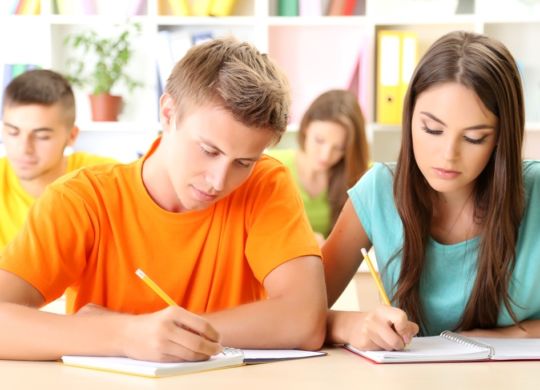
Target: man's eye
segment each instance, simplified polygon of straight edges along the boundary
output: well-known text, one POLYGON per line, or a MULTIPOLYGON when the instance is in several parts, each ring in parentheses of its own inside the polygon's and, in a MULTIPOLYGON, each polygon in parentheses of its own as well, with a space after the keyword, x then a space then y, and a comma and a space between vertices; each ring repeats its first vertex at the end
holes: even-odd
POLYGON ((210 156, 217 156, 218 154, 218 152, 207 149, 203 146, 200 146, 202 152, 207 155, 210 156))

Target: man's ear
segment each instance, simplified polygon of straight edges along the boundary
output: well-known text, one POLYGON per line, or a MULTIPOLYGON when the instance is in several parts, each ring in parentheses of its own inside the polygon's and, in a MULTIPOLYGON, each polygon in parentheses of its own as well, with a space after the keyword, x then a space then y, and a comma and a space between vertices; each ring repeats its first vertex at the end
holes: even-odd
POLYGON ((175 107, 173 98, 169 94, 165 93, 160 97, 159 103, 160 101, 160 120, 162 125, 163 131, 169 131, 170 127, 174 120, 175 111, 175 107))
POLYGON ((75 125, 70 129, 67 145, 68 146, 73 146, 79 135, 80 131, 79 127, 75 125))

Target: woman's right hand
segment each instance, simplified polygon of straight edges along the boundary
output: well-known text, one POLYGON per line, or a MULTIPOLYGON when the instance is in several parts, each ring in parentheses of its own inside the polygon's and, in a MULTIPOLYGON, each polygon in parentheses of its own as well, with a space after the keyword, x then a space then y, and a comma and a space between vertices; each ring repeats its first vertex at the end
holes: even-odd
POLYGON ((124 352, 125 356, 136 359, 167 362, 180 361, 197 361, 206 360, 213 355, 221 352, 220 335, 208 321, 180 307, 171 306, 155 313, 125 316, 126 324, 121 347, 124 352))
POLYGON ((362 350, 400 350, 404 349, 418 332, 419 328, 417 324, 409 320, 405 312, 397 308, 386 306, 380 306, 373 310, 368 312, 334 312, 335 318, 329 322, 329 326, 339 329, 330 329, 331 334, 339 335, 339 342, 349 343, 356 348, 362 350))

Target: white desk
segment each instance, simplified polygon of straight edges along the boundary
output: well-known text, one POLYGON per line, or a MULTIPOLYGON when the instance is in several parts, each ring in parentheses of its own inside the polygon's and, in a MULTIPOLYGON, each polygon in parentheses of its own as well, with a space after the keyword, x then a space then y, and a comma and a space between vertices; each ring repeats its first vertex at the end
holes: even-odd
POLYGON ((396 390, 405 389, 434 389, 439 390, 484 389, 488 390, 505 389, 518 390, 531 389, 540 390, 540 362, 497 362, 379 365, 369 362, 343 349, 328 349, 329 356, 291 361, 287 361, 219 370, 201 373, 155 379, 116 374, 65 366, 56 362, 30 362, 0 361, 0 388, 4 390, 49 389, 59 390, 70 389, 90 390, 129 389, 176 389, 247 389, 251 390, 320 389, 396 390))

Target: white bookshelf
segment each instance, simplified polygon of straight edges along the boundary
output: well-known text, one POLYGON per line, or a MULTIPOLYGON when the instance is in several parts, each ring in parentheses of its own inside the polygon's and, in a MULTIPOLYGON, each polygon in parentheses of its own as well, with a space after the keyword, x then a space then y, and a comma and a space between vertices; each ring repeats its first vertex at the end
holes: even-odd
MULTIPOLYGON (((158 99, 156 60, 159 54, 156 42, 161 31, 184 31, 188 33, 210 30, 217 36, 231 34, 255 44, 261 51, 269 53, 286 72, 291 82, 293 95, 292 120, 296 123, 309 102, 319 93, 328 88, 345 88, 360 50, 364 59, 362 66, 367 75, 363 84, 361 103, 368 125, 368 137, 372 144, 373 160, 387 160, 397 155, 400 136, 399 127, 379 125, 375 121, 376 33, 382 29, 409 30, 417 32, 420 56, 439 35, 453 30, 462 29, 484 33, 499 39, 509 47, 523 70, 527 111, 527 140, 526 157, 540 158, 540 51, 536 49, 540 28, 540 2, 517 0, 432 0, 361 0, 365 14, 350 16, 281 17, 276 15, 276 0, 237 0, 232 17, 191 17, 160 15, 158 5, 161 0, 148 0, 146 14, 127 18, 118 12, 96 15, 54 15, 53 10, 54 0, 42 0, 40 16, 0 15, 0 63, 35 63, 61 71, 65 70, 65 61, 71 52, 62 45, 67 34, 89 28, 104 32, 128 20, 142 24, 142 34, 134 39, 135 55, 128 72, 144 83, 144 87, 137 89, 132 94, 119 90, 126 102, 118 123, 91 123, 86 91, 76 91, 78 107, 78 123, 85 134, 77 146, 98 152, 105 137, 110 134, 110 144, 133 149, 128 137, 118 134, 132 133, 139 144, 154 137, 159 128, 157 103, 158 99)), ((288 134, 283 142, 294 146, 296 136, 288 134)), ((144 149, 144 145, 136 144, 137 149, 144 149)))

